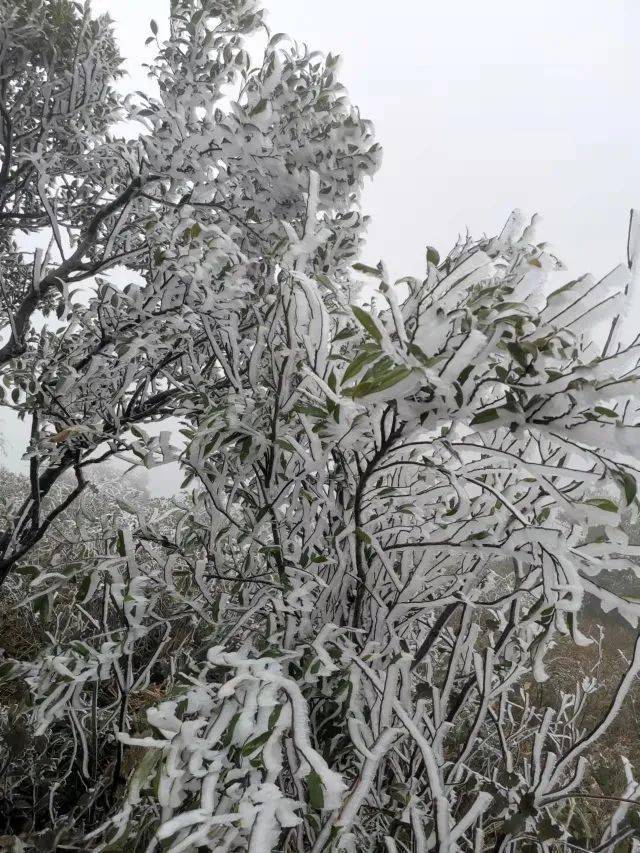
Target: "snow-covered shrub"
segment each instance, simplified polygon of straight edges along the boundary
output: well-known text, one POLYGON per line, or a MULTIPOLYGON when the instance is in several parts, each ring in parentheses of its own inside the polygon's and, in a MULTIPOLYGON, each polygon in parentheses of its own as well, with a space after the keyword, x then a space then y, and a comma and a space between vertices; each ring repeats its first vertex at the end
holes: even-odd
MULTIPOLYGON (((532 684, 546 680, 545 658, 560 636, 584 646, 579 616, 586 592, 637 628, 640 604, 606 588, 598 577, 602 569, 636 571, 637 550, 620 528, 620 513, 636 503, 638 346, 621 335, 637 276, 639 219, 632 217, 628 261, 598 283, 588 275, 549 292, 559 261, 517 211, 495 238, 461 239, 445 258, 429 246, 424 278, 391 282, 384 268, 358 262, 364 223, 358 193, 381 155, 372 133, 337 81, 335 60, 263 31, 262 11, 253 0, 181 0, 172 4, 170 34, 151 69, 159 94, 120 105, 144 130, 127 142, 96 130, 85 172, 70 182, 43 159, 18 154, 8 168, 45 171, 37 215, 68 236, 72 255, 11 253, 5 285, 17 291, 6 318, 6 402, 32 421, 30 495, 7 515, 2 567, 6 574, 39 545, 65 510, 86 491, 86 469, 111 455, 149 466, 180 457, 185 488, 170 507, 118 501, 127 518, 100 528, 76 567, 56 570, 36 562, 28 596, 48 601, 58 629, 32 661, 7 661, 2 675, 26 681, 32 698, 31 724, 37 737, 65 725, 76 750, 67 772, 79 775, 87 791, 86 809, 72 822, 53 795, 49 815, 59 844, 83 843, 86 849, 196 851, 397 851, 514 850, 528 843, 567 845, 582 838, 568 806, 586 795, 582 780, 635 681, 640 664, 639 642, 608 707, 590 728, 582 723, 595 685, 588 678, 544 708, 532 701, 532 684), (61 284, 61 329, 28 332, 30 312, 61 284), (123 289, 99 275, 118 262, 139 276, 123 289), (169 414, 181 420, 180 439, 142 427, 169 414), (96 277, 87 300, 72 302, 69 286, 96 277), (76 485, 57 501, 54 486, 72 470, 76 485), (100 743, 113 752, 108 772, 92 759, 100 743), (59 630, 67 612, 82 624, 81 637, 59 630), (604 345, 594 343, 593 325, 608 320, 611 330, 604 345), (376 289, 368 303, 359 285, 365 280, 376 289), (82 188, 102 179, 98 197, 82 188), (604 531, 595 543, 586 536, 595 525, 604 531), (72 216, 76 188, 83 215, 72 216)), ((638 787, 627 765, 627 787, 596 849, 611 850, 636 832, 638 787)), ((32 201, 16 199, 4 226, 12 235, 32 201)), ((77 545, 99 520, 77 517, 77 545)), ((89 22, 81 32, 104 32, 89 22)))

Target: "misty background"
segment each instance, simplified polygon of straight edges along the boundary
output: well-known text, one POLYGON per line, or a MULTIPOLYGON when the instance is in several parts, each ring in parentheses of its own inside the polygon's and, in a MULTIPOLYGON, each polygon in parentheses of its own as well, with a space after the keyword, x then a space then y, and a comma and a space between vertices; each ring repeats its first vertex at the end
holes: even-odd
MULTIPOLYGON (((363 261, 374 264, 383 257, 393 277, 423 274, 426 244, 434 246, 444 255, 467 226, 474 237, 498 232, 513 207, 543 215, 537 239, 551 242, 567 267, 566 280, 590 271, 599 277, 626 258, 626 235, 630 207, 640 207, 640 53, 640 4, 635 0, 547 0, 517 4, 507 0, 395 0, 394 4, 373 0, 264 0, 272 33, 285 32, 314 49, 342 54, 341 80, 364 116, 374 122, 384 153, 383 166, 364 192, 363 208, 372 218, 363 261)), ((151 16, 157 21, 161 38, 167 31, 168 0, 93 0, 93 9, 111 14, 129 77, 120 84, 126 90, 148 88, 143 65, 153 58, 153 45, 144 48, 151 16)), ((5 447, 0 463, 13 470, 27 470, 21 458, 27 443, 27 428, 2 409, 0 421, 5 447)), ((149 487, 154 494, 171 494, 180 482, 176 464, 149 471, 149 487)))

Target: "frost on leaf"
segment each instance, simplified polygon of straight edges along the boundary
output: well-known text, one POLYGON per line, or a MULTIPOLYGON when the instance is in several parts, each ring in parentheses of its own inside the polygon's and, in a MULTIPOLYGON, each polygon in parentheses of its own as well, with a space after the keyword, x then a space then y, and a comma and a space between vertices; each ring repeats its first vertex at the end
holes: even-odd
MULTIPOLYGON (((558 685, 558 654, 603 653, 584 603, 638 626, 640 603, 617 581, 638 574, 639 547, 625 531, 637 505, 639 348, 623 319, 638 290, 638 216, 632 214, 627 261, 598 282, 589 275, 548 292, 548 278, 561 264, 536 234, 540 222, 516 211, 493 238, 461 239, 446 257, 427 246, 424 277, 390 282, 385 265, 360 261, 366 219, 359 210, 361 188, 380 163, 380 146, 337 78, 337 62, 280 35, 264 38, 264 12, 255 0, 177 0, 167 26, 151 22, 155 95, 120 98, 114 86, 119 64, 110 23, 76 4, 0 2, 0 70, 2 170, 0 174, 0 401, 29 423, 29 478, 5 478, 0 546, 3 615, 28 619, 30 644, 14 643, 0 662, 0 691, 22 690, 0 723, 15 736, 0 757, 16 803, 34 803, 29 842, 90 850, 244 851, 507 850, 529 843, 572 845, 582 830, 573 804, 590 789, 595 762, 636 684, 640 648, 620 650, 623 666, 601 714, 596 704, 605 686, 597 668, 558 685), (172 499, 151 498, 124 473, 180 463, 184 485, 172 499), (24 252, 23 232, 50 237, 46 247, 24 252), (606 343, 590 340, 595 319, 609 322, 606 343), (126 141, 112 131, 124 115, 136 129, 126 141), (39 771, 27 772, 17 753, 20 740, 39 771), (100 474, 112 458, 121 466, 111 477, 100 474), (366 302, 362 277, 376 294, 366 302)), ((626 792, 583 849, 613 850, 636 832, 637 773, 625 763, 626 792)))

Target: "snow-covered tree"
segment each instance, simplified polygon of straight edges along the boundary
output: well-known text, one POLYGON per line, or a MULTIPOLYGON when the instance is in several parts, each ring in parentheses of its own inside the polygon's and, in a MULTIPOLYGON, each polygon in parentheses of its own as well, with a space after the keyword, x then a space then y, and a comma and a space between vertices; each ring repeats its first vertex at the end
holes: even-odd
MULTIPOLYGON (((380 159, 371 131, 336 80, 336 61, 266 32, 254 0, 191 0, 172 4, 170 34, 151 69, 159 95, 125 100, 119 108, 144 128, 126 143, 99 127, 77 179, 70 164, 49 168, 38 228, 55 232, 50 254, 27 255, 16 245, 5 279, 8 333, 6 378, 13 406, 33 418, 31 495, 7 515, 4 566, 19 565, 77 497, 76 545, 89 543, 71 571, 34 561, 27 598, 73 614, 74 632, 59 618, 36 656, 4 663, 3 678, 26 680, 32 700, 31 723, 38 737, 72 739, 75 747, 63 773, 78 774, 87 793, 79 812, 50 797, 49 818, 59 844, 84 844, 86 849, 197 851, 509 851, 534 842, 548 850, 581 842, 570 805, 589 794, 584 781, 640 670, 640 641, 624 667, 610 704, 594 723, 589 716, 598 682, 587 678, 543 708, 533 700, 533 684, 548 679, 544 659, 559 639, 589 643, 579 624, 585 593, 637 627, 640 604, 605 588, 601 570, 638 569, 619 519, 636 505, 638 344, 621 335, 638 270, 638 217, 631 217, 628 260, 599 282, 586 275, 549 293, 548 280, 562 265, 517 211, 495 239, 461 239, 444 259, 429 246, 424 279, 389 280, 384 266, 358 263, 365 220, 358 209, 360 188, 380 159), (83 506, 87 467, 113 455, 151 466, 180 454, 185 487, 170 508, 113 498, 121 513, 107 531, 83 506), (62 328, 20 333, 19 286, 31 304, 46 277, 63 282, 62 328), (182 421, 181 444, 166 431, 151 437, 141 424, 170 414, 182 421), (123 289, 99 275, 118 262, 139 276, 123 289), (67 293, 74 280, 88 281, 90 297, 74 304, 67 293), (55 496, 50 489, 71 469, 78 484, 55 496), (611 330, 597 346, 593 326, 607 321, 611 330), (101 749, 113 756, 107 771, 96 760, 101 749), (367 303, 360 284, 366 280, 376 291, 367 303), (84 180, 101 186, 83 196, 84 180)), ((639 786, 628 763, 627 783, 595 850, 611 850, 637 833, 639 786)), ((67 7, 91 38, 87 51, 109 27, 67 7)), ((44 170, 38 149, 24 160, 44 170)))
MULTIPOLYGON (((185 384, 217 370, 217 327, 234 318, 234 307, 251 293, 259 298, 264 273, 276 268, 287 250, 289 233, 304 221, 310 169, 322 182, 318 207, 328 233, 315 260, 319 272, 339 277, 359 244, 364 219, 353 207, 364 177, 374 171, 380 158, 370 124, 362 120, 336 80, 334 57, 322 58, 277 36, 267 42, 255 68, 245 44, 262 32, 262 13, 255 3, 173 4, 170 40, 161 48, 151 72, 158 98, 118 99, 111 85, 119 67, 109 22, 66 0, 3 4, 1 19, 0 94, 2 145, 0 236, 3 242, 3 343, 0 354, 4 383, 4 403, 32 420, 32 494, 0 538, 0 580, 44 532, 60 507, 43 514, 40 506, 58 478, 71 469, 77 477, 74 498, 85 488, 85 466, 130 449, 148 463, 172 457, 165 433, 151 445, 131 442, 130 426, 181 411, 185 384), (144 127, 135 139, 118 138, 113 123, 126 117, 144 127), (118 265, 135 274, 123 289, 103 274, 118 265), (38 331, 37 312, 55 308, 61 323, 38 331)), ((236 337, 252 333, 250 327, 226 331, 236 337)), ((220 374, 221 388, 230 381, 220 374)))

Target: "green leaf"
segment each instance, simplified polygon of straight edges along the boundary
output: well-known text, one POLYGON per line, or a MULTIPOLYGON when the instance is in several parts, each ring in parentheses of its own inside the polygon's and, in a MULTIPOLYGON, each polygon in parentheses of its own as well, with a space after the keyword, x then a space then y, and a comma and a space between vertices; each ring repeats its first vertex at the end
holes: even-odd
POLYGON ((358 306, 353 306, 352 304, 351 308, 356 318, 371 337, 378 343, 380 343, 382 339, 382 335, 375 322, 371 316, 368 313, 358 306))
POLYGON ((474 425, 486 423, 496 419, 499 417, 499 413, 496 408, 492 408, 480 412, 474 417, 470 423, 470 425, 474 425))
POLYGON ((89 659, 91 655, 91 648, 81 641, 75 640, 70 643, 70 647, 78 654, 85 659, 89 659))
POLYGON ((604 498, 594 498, 586 501, 587 504, 591 505, 608 512, 615 513, 619 512, 619 508, 612 500, 604 498))
POLYGON ((234 731, 238 721, 240 717, 240 713, 236 713, 232 718, 229 724, 220 739, 220 742, 223 747, 226 748, 230 746, 234 731))
POLYGON ((361 371, 363 367, 376 359, 380 355, 380 351, 377 350, 373 352, 362 352, 357 355, 349 365, 345 371, 342 378, 343 383, 354 377, 361 371))
POLYGON ((396 506, 396 512, 415 515, 415 507, 410 504, 404 504, 396 506))
POLYGON ((637 492, 637 483, 635 477, 625 470, 620 470, 619 474, 623 487, 627 506, 629 506, 635 499, 637 492))
POLYGON ((353 269, 357 271, 377 278, 381 278, 382 276, 381 270, 361 263, 357 263, 353 265, 353 269))
POLYGON ((439 253, 435 248, 431 246, 427 246, 426 251, 426 258, 427 262, 438 266, 440 262, 440 257, 439 253))
POLYGON ((455 399, 456 405, 460 408, 462 407, 464 398, 462 390, 458 382, 453 383, 455 390, 455 399))
POLYGON ((385 378, 387 375, 395 370, 397 366, 393 360, 387 355, 385 355, 378 359, 373 366, 368 369, 362 378, 361 382, 374 381, 385 378))
POLYGON ((357 540, 365 543, 370 544, 371 540, 370 536, 361 528, 356 528, 355 533, 357 540))
POLYGON ((270 730, 263 733, 245 743, 242 748, 241 753, 244 756, 250 755, 264 745, 271 735, 270 730))
POLYGON ((158 26, 156 21, 152 19, 151 18, 150 24, 150 28, 153 34, 156 35, 158 34, 158 26))
POLYGON ((87 574, 82 580, 79 585, 77 594, 80 601, 84 603, 89 592, 91 585, 92 578, 91 574, 87 574))
POLYGON ((250 112, 250 116, 256 115, 260 113, 265 111, 268 103, 266 99, 261 99, 250 112))
POLYGON ((596 406, 594 409, 595 412, 604 416, 617 419, 619 417, 618 413, 610 409, 600 406, 596 406))
POLYGON ((429 368, 443 360, 446 356, 445 355, 427 356, 419 346, 414 343, 410 343, 408 347, 409 352, 421 361, 424 367, 429 368))
POLYGON ((211 611, 212 618, 215 623, 219 620, 220 611, 221 595, 217 595, 214 600, 211 611))
POLYGON ((309 801, 312 808, 319 809, 324 809, 324 796, 322 783, 318 774, 312 769, 306 781, 309 795, 309 801))
POLYGON ((395 367, 394 369, 377 376, 366 379, 354 386, 344 389, 344 393, 354 398, 361 398, 366 396, 389 388, 401 381, 411 374, 411 369, 403 367, 395 367))
POLYGON ((121 529, 117 532, 116 547, 117 552, 120 556, 125 557, 126 555, 126 550, 124 537, 123 532, 121 529))
POLYGON ((333 340, 336 341, 340 341, 348 339, 354 336, 355 332, 351 327, 346 327, 337 333, 333 340))
POLYGON ((241 461, 245 461, 251 449, 252 443, 252 437, 247 435, 243 437, 240 443, 240 450, 239 457, 241 461))
POLYGON ((295 411, 301 414, 319 418, 327 418, 327 411, 319 407, 310 405, 302 404, 297 404, 293 407, 295 411))
POLYGON ((139 426, 133 425, 130 428, 131 432, 138 438, 143 441, 147 441, 149 437, 144 430, 142 430, 139 426))
POLYGON ((270 715, 268 721, 268 730, 272 731, 278 721, 282 711, 282 706, 280 705, 275 706, 270 715))
POLYGON ((458 377, 458 382, 461 387, 463 385, 470 375, 474 367, 474 364, 469 364, 462 370, 458 377))

